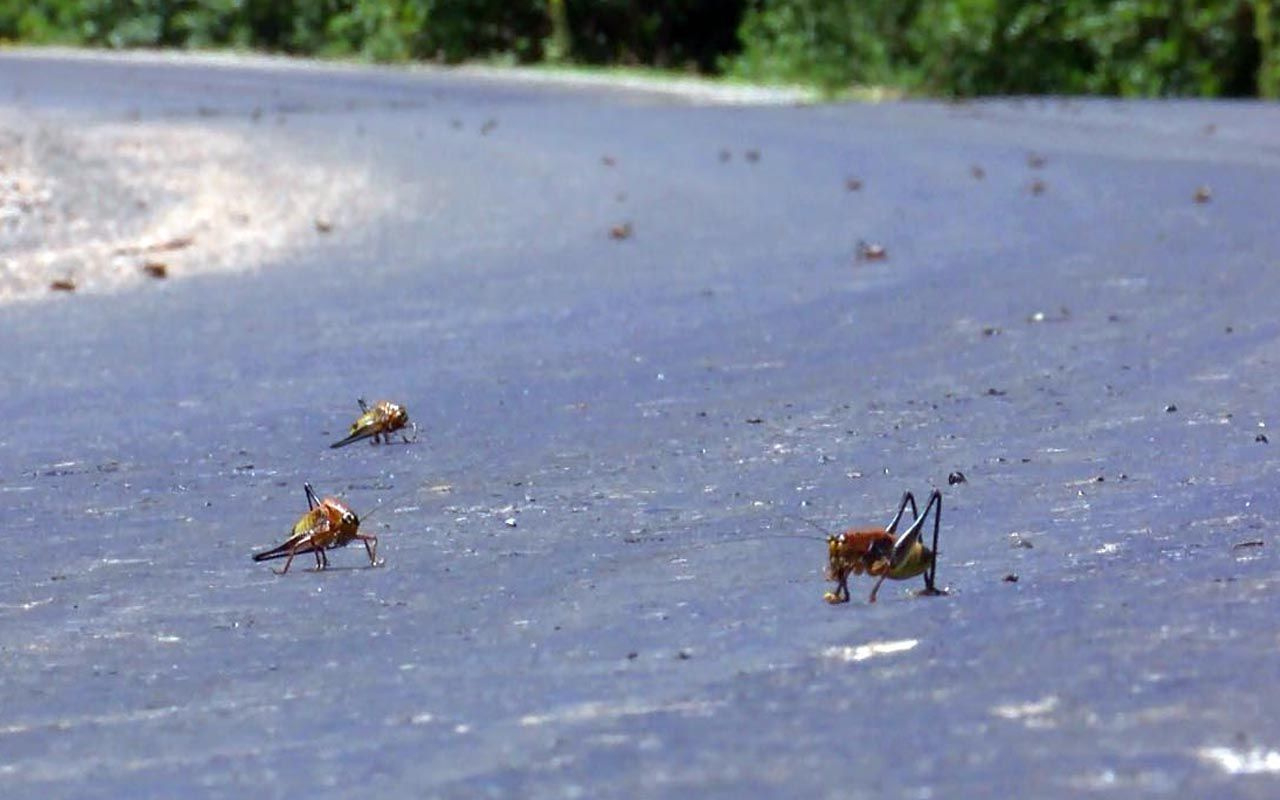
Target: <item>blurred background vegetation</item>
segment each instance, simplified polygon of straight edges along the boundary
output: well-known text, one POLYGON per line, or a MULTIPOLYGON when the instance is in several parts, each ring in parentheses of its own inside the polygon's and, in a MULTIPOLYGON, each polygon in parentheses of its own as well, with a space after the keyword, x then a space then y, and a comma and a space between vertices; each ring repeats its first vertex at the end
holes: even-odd
POLYGON ((835 92, 858 86, 876 86, 923 94, 953 96, 1041 93, 1082 93, 1133 96, 1280 96, 1280 37, 1269 0, 1065 0, 1038 2, 1007 0, 529 0, 0 0, 0 41, 113 47, 224 47, 321 56, 353 56, 383 62, 426 60, 450 63, 471 60, 611 66, 644 66, 761 81, 813 84, 835 92))

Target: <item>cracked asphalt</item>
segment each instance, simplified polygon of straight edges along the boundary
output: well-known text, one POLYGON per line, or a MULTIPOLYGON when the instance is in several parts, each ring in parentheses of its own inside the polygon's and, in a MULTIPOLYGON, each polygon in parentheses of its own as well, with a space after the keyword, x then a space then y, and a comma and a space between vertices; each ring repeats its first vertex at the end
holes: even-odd
POLYGON ((994 100, 961 104, 715 106, 655 93, 533 85, 462 73, 30 55, 0 55, 0 99, 11 110, 63 121, 176 119, 242 135, 260 125, 307 163, 367 168, 390 212, 335 228, 303 252, 244 273, 183 276, 112 293, 78 293, 0 307, 0 498, 6 547, 0 571, 0 793, 7 797, 893 797, 1070 796, 1275 797, 1280 769, 1276 541, 1280 230, 1280 108, 1253 103, 994 100), (939 575, 948 597, 914 597, 919 581, 887 584, 869 606, 870 580, 856 578, 850 605, 825 605, 824 546, 815 530, 884 524, 905 489, 924 497, 933 486, 945 494, 939 575), (305 507, 302 482, 347 501, 378 536, 385 566, 371 570, 361 547, 331 553, 331 570, 276 576, 250 554, 282 540, 305 507), (421 430, 417 443, 328 449, 357 414, 356 397, 402 401, 421 430), (884 246, 885 259, 858 260, 859 241, 884 246))

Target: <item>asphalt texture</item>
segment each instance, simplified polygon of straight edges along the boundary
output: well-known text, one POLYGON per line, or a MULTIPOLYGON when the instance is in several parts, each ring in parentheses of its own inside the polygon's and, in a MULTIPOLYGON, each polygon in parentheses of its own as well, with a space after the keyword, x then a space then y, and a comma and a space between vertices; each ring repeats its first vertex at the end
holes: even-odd
POLYGON ((0 495, 5 543, 0 582, 0 795, 7 797, 1275 797, 1280 760, 1276 546, 1280 332, 1276 292, 1280 255, 1280 107, 1246 103, 1063 100, 716 108, 656 95, 522 85, 447 73, 0 59, 0 99, 70 118, 188 117, 236 129, 265 124, 309 159, 370 164, 401 201, 399 212, 361 230, 337 229, 304 257, 249 273, 157 282, 123 294, 62 296, 0 309, 0 495), (905 489, 923 500, 934 486, 944 493, 938 579, 950 595, 919 598, 920 579, 886 583, 873 606, 862 576, 848 605, 827 605, 821 529, 884 525, 905 489), (282 540, 305 507, 305 482, 352 505, 379 540, 380 569, 357 546, 333 552, 323 574, 302 558, 282 577, 249 556, 282 540), (417 443, 328 449, 357 415, 356 397, 402 401, 421 430, 417 443), (859 239, 885 247, 884 259, 857 259, 859 239))

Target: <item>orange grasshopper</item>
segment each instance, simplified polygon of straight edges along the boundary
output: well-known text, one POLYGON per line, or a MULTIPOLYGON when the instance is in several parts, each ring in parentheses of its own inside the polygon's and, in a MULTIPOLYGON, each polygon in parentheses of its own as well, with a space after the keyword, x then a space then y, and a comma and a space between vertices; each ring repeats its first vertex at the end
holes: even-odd
MULTIPOLYGON (((416 441, 417 431, 416 424, 411 422, 404 406, 383 400, 370 407, 363 398, 358 398, 358 403, 362 413, 351 426, 347 437, 330 445, 331 448, 338 448, 365 438, 372 437, 375 445, 381 440, 389 444, 391 440, 391 433, 403 429, 407 426, 411 429, 416 441)), ((406 444, 412 440, 402 432, 401 437, 406 444)))
POLYGON ((895 515, 886 529, 850 529, 838 535, 827 535, 828 555, 827 578, 837 582, 836 590, 824 593, 824 600, 833 604, 849 602, 848 576, 866 573, 878 577, 869 597, 869 603, 875 603, 879 588, 886 579, 904 580, 920 575, 924 576, 925 586, 921 595, 942 595, 946 592, 935 587, 937 548, 941 511, 941 492, 934 489, 923 514, 919 514, 912 492, 905 492, 895 515), (934 518, 932 548, 925 546, 922 540, 922 530, 932 510, 934 518), (909 505, 913 520, 902 534, 897 534, 897 527, 909 505))
POLYGON ((376 559, 377 537, 358 533, 360 521, 356 514, 342 502, 332 497, 318 499, 309 483, 303 483, 309 508, 294 525, 290 537, 281 545, 253 556, 255 562, 287 557, 284 567, 274 572, 280 575, 286 574, 295 555, 311 552, 315 555, 317 571, 326 569, 328 565, 326 550, 345 546, 355 540, 363 541, 372 566, 377 566, 381 563, 376 559))

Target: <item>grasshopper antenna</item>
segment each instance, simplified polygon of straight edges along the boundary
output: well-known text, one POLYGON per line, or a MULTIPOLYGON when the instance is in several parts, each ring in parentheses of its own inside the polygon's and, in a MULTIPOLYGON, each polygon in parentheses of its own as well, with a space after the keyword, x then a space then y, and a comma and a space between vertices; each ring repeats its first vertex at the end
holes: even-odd
POLYGON ((387 503, 379 503, 366 513, 362 514, 360 518, 362 524, 367 522, 373 515, 387 507, 395 504, 394 501, 387 503))
MULTIPOLYGON (((779 512, 783 517, 806 524, 818 531, 823 535, 819 540, 826 542, 833 534, 816 522, 800 516, 786 512, 779 512)), ((798 534, 793 534, 793 536, 798 536, 802 538, 812 539, 816 537, 806 536, 802 536, 798 534)))
POLYGON ((376 513, 388 507, 393 507, 403 499, 410 498, 414 496, 418 490, 416 486, 403 493, 398 494, 388 501, 384 502, 380 502, 367 513, 361 516, 362 523, 366 521, 376 513))

